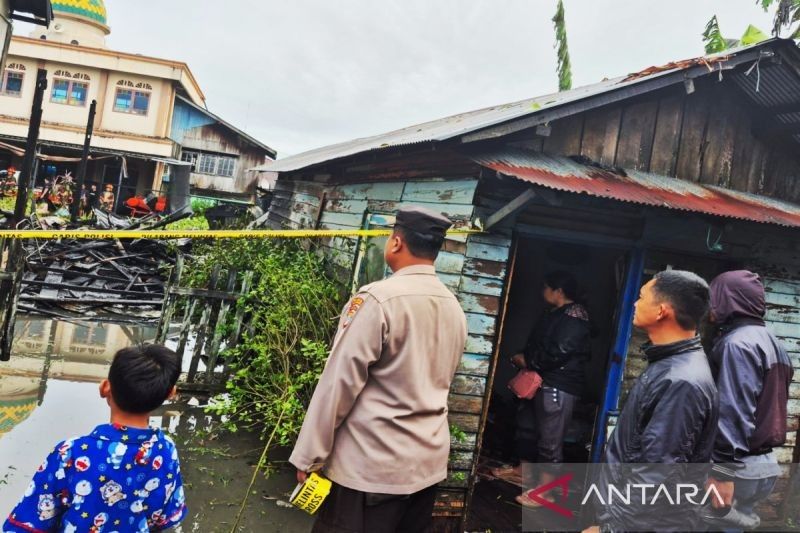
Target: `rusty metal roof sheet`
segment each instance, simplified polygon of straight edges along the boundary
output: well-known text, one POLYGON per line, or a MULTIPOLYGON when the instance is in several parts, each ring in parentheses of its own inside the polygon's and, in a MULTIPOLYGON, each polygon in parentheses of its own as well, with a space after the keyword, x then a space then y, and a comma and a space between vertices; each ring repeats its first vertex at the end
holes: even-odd
POLYGON ((483 166, 530 183, 556 190, 645 205, 792 227, 800 227, 800 205, 707 185, 703 185, 645 172, 602 168, 578 162, 570 158, 549 156, 541 153, 518 149, 506 148, 472 155, 473 160, 483 166))
MULTIPOLYGON (((591 101, 601 105, 676 83, 682 83, 684 78, 717 75, 737 67, 746 61, 748 65, 752 64, 762 51, 769 51, 773 45, 782 44, 779 39, 771 39, 760 43, 729 50, 723 53, 669 63, 659 67, 649 67, 639 72, 562 92, 472 111, 373 136, 361 138, 315 149, 265 164, 253 170, 283 172, 297 170, 362 153, 392 147, 452 139, 521 119, 538 118, 545 122, 571 114, 565 108, 591 101)), ((758 92, 764 91, 767 85, 779 84, 796 92, 800 86, 800 82, 795 74, 783 72, 773 83, 761 78, 758 92)), ((759 73, 749 76, 742 74, 742 80, 737 80, 741 85, 755 84, 765 69, 760 69, 759 73)), ((752 89, 752 95, 759 95, 752 89)))

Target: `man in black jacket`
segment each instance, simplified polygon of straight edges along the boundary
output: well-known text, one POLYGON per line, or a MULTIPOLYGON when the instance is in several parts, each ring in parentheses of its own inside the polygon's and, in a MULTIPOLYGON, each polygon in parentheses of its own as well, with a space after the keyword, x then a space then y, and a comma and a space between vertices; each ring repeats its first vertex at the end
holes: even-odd
MULTIPOLYGON (((718 397, 712 374, 697 331, 699 324, 708 311, 709 291, 707 283, 697 275, 687 271, 665 271, 659 273, 641 289, 639 300, 635 304, 634 325, 646 331, 650 341, 643 349, 649 364, 630 392, 605 450, 604 463, 596 484, 604 494, 609 483, 617 487, 644 485, 672 487, 681 483, 703 487, 705 473, 703 467, 679 469, 679 465, 710 462, 718 416, 718 397), (631 468, 622 467, 623 463, 638 464, 631 468)), ((600 506, 597 518, 602 526, 589 529, 610 531, 675 530, 688 531, 700 527, 702 520, 697 509, 690 506, 672 507, 669 511, 634 498, 628 506, 615 503, 600 506)))
POLYGON ((724 509, 710 523, 720 527, 734 527, 738 530, 756 528, 759 520, 754 511, 756 505, 770 495, 780 470, 772 448, 785 443, 787 428, 787 404, 793 369, 785 349, 765 327, 765 290, 757 274, 742 270, 725 272, 711 282, 711 319, 720 329, 712 350, 711 362, 720 396, 720 418, 713 454, 714 466, 710 481, 722 496, 723 502, 714 501, 714 507, 724 509))

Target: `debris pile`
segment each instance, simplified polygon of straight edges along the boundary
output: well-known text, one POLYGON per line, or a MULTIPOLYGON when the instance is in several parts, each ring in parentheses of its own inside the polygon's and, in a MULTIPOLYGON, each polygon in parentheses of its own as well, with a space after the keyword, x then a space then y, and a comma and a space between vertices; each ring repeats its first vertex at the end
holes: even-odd
POLYGON ((63 318, 84 318, 101 315, 106 317, 140 322, 144 319, 158 319, 163 302, 169 267, 175 263, 176 249, 161 241, 142 239, 128 241, 112 240, 84 240, 63 239, 59 240, 30 240, 25 243, 25 265, 18 307, 19 311, 63 318))

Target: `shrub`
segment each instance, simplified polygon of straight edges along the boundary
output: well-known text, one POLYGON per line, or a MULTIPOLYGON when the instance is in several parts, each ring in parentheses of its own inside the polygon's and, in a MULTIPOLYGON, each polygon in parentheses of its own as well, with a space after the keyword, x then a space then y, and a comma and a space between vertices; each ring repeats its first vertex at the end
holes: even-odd
POLYGON ((196 286, 205 285, 213 265, 218 264, 224 269, 251 270, 255 273, 253 288, 238 304, 245 306, 247 331, 237 346, 229 347, 223 355, 230 363, 232 375, 227 384, 227 393, 215 399, 210 409, 223 416, 223 426, 232 432, 242 428, 258 431, 264 440, 274 432, 276 444, 286 446, 292 444, 301 426, 305 411, 326 360, 343 300, 342 285, 327 275, 324 262, 312 251, 304 250, 296 240, 239 239, 216 241, 200 245, 189 270, 191 283, 196 286))

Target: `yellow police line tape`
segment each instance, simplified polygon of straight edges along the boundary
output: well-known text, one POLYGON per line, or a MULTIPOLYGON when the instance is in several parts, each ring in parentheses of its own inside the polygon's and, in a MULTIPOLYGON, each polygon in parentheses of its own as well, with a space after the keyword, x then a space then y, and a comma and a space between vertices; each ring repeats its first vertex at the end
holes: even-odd
MULTIPOLYGON (((86 239, 90 240, 111 239, 163 239, 205 238, 222 239, 263 238, 317 238, 340 237, 376 237, 391 235, 392 229, 344 230, 305 230, 0 230, 0 238, 21 239, 86 239)), ((447 231, 447 236, 481 233, 481 230, 463 229, 447 231)))

